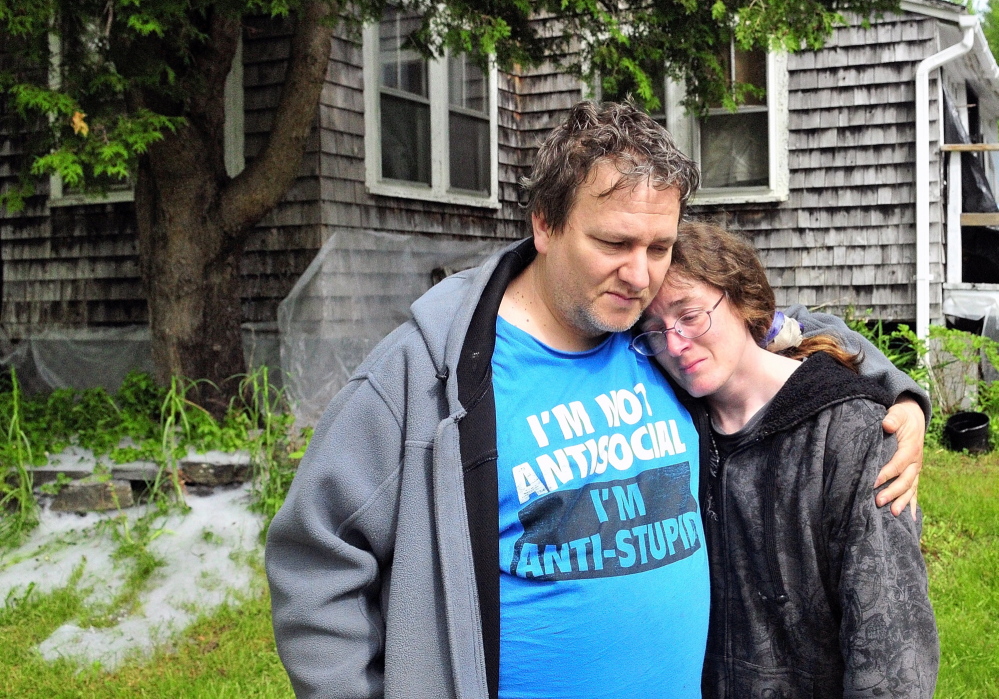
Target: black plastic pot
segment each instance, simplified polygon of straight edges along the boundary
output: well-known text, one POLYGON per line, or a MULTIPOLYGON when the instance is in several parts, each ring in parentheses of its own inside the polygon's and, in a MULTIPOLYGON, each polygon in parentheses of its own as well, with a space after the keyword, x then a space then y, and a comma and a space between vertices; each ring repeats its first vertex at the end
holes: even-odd
POLYGON ((969 411, 954 414, 946 421, 944 429, 944 436, 945 442, 950 449, 957 451, 966 450, 971 453, 981 454, 990 451, 992 447, 990 436, 989 418, 985 413, 969 411))

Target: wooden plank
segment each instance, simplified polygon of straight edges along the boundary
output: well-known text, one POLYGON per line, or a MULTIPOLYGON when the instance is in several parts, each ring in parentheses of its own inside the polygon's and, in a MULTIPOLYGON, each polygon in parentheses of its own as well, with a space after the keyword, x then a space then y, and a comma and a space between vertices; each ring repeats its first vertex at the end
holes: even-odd
POLYGON ((974 152, 995 151, 999 151, 999 144, 986 143, 980 144, 943 144, 939 147, 941 151, 960 152, 974 152))
POLYGON ((999 213, 962 213, 960 219, 961 226, 999 226, 999 213))

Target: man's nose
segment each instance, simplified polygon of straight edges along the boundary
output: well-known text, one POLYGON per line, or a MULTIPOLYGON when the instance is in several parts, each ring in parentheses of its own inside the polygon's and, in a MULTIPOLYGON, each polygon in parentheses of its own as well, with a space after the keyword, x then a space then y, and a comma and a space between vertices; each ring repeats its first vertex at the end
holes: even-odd
POLYGON ((650 279, 648 259, 646 251, 642 249, 638 249, 631 252, 628 259, 625 263, 619 270, 619 277, 634 290, 643 290, 649 287, 650 279))

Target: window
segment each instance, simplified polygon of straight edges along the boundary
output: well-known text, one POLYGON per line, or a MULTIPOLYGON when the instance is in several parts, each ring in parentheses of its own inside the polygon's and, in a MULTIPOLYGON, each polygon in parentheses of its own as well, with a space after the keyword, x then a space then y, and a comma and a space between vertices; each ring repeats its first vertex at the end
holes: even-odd
POLYGON ((430 61, 408 45, 408 37, 420 24, 418 15, 389 6, 380 22, 365 28, 364 47, 366 180, 369 191, 376 194, 498 208, 497 173, 496 68, 484 72, 464 54, 430 61))
POLYGON ((701 166, 701 187, 691 203, 700 204, 782 201, 788 198, 788 162, 787 139, 788 109, 787 54, 739 50, 732 45, 727 56, 723 56, 729 84, 736 82, 749 84, 765 90, 763 95, 749 95, 734 113, 718 105, 710 105, 706 117, 696 118, 686 114, 680 104, 684 97, 683 85, 668 82, 665 87, 665 122, 683 151, 691 155, 701 166))
MULTIPOLYGON (((741 51, 730 45, 729 51, 722 59, 730 86, 735 82, 753 85, 763 90, 763 95, 749 94, 734 114, 718 104, 710 106, 706 116, 698 118, 687 115, 681 105, 685 95, 683 86, 668 80, 661 68, 645 67, 653 82, 653 89, 662 106, 662 111, 651 116, 670 130, 681 150, 698 162, 701 168, 701 186, 692 203, 705 204, 774 201, 786 200, 788 193, 787 123, 788 118, 786 54, 768 54, 762 51, 741 51)), ((617 100, 625 98, 633 86, 623 84, 616 93, 603 92, 602 99, 617 100)))
MULTIPOLYGON (((224 136, 224 157, 227 174, 233 178, 245 168, 244 139, 244 106, 242 40, 240 36, 229 74, 224 87, 225 111, 224 136)), ((56 174, 49 177, 49 206, 71 206, 87 204, 126 202, 134 200, 134 182, 107 178, 105 194, 86 194, 64 185, 61 177, 56 174)), ((49 34, 50 64, 48 82, 53 88, 58 89, 62 80, 60 65, 63 59, 61 42, 57 34, 49 34)))

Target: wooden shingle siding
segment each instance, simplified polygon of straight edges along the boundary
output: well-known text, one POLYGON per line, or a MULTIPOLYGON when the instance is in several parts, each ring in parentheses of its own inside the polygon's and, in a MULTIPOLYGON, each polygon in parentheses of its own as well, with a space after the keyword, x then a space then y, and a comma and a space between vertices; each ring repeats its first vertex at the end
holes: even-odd
MULTIPOLYGON (((789 197, 785 202, 691 208, 692 215, 713 219, 749 235, 763 256, 780 304, 801 302, 838 311, 850 305, 890 321, 915 318, 914 143, 914 70, 919 61, 941 49, 936 19, 907 15, 886 17, 865 28, 858 20, 836 29, 823 50, 794 53, 788 57, 789 197)), ((299 175, 283 200, 259 225, 247 242, 241 270, 244 321, 273 325, 279 305, 331 235, 342 230, 351 233, 343 258, 343 302, 336 322, 357 324, 349 294, 386 301, 380 312, 396 315, 405 289, 391 243, 374 240, 380 232, 408 234, 416 249, 430 238, 512 240, 528 234, 518 181, 529 172, 539 143, 584 94, 580 81, 549 64, 498 75, 498 209, 370 194, 366 186, 363 54, 360 39, 341 31, 332 44, 325 84, 299 175)), ((20 215, 0 214, 0 253, 5 268, 1 321, 15 338, 50 327, 146 323, 146 306, 136 267, 134 214, 130 203, 48 208, 47 181, 41 181, 39 191, 20 215)), ((243 49, 245 157, 250 162, 264 144, 281 94, 293 25, 288 21, 263 17, 245 21, 243 49)), ((931 275, 942 280, 941 157, 931 147, 931 275)), ((11 181, 19 166, 22 137, 4 120, 0 138, 0 185, 11 181)), ((935 75, 930 83, 930 135, 938 134, 935 75)), ((931 318, 940 316, 940 286, 931 284, 931 318)))
MULTIPOLYGON (((271 324, 275 319, 277 305, 307 266, 321 244, 322 215, 320 174, 323 130, 318 123, 321 117, 317 117, 297 178, 279 205, 264 218, 247 241, 241 266, 242 280, 241 290, 244 322, 271 324)), ((293 27, 292 21, 260 17, 246 24, 243 45, 245 155, 248 163, 263 145, 281 94, 293 27)), ((330 71, 334 70, 335 59, 331 54, 330 71)))
MULTIPOLYGON (((865 29, 858 20, 836 30, 823 50, 788 55, 790 196, 785 203, 695 208, 692 214, 716 220, 751 236, 767 269, 780 306, 799 302, 841 312, 852 305, 859 313, 872 308, 874 317, 900 321, 915 319, 915 171, 914 74, 918 62, 939 50, 936 20, 909 15, 885 17, 865 29)), ((931 274, 942 279, 941 244, 940 157, 931 148, 931 274)), ((937 134, 936 79, 931 82, 930 134, 937 134)), ((931 318, 940 316, 940 291, 938 286, 931 296, 931 318)))
POLYGON ((48 215, 42 216, 20 215, 8 217, 1 232, 4 273, 2 323, 9 334, 16 338, 35 333, 43 326, 47 328, 118 325, 146 322, 146 306, 140 284, 135 246, 135 227, 131 203, 102 204, 44 209, 44 197, 35 197, 41 200, 36 206, 48 215))

